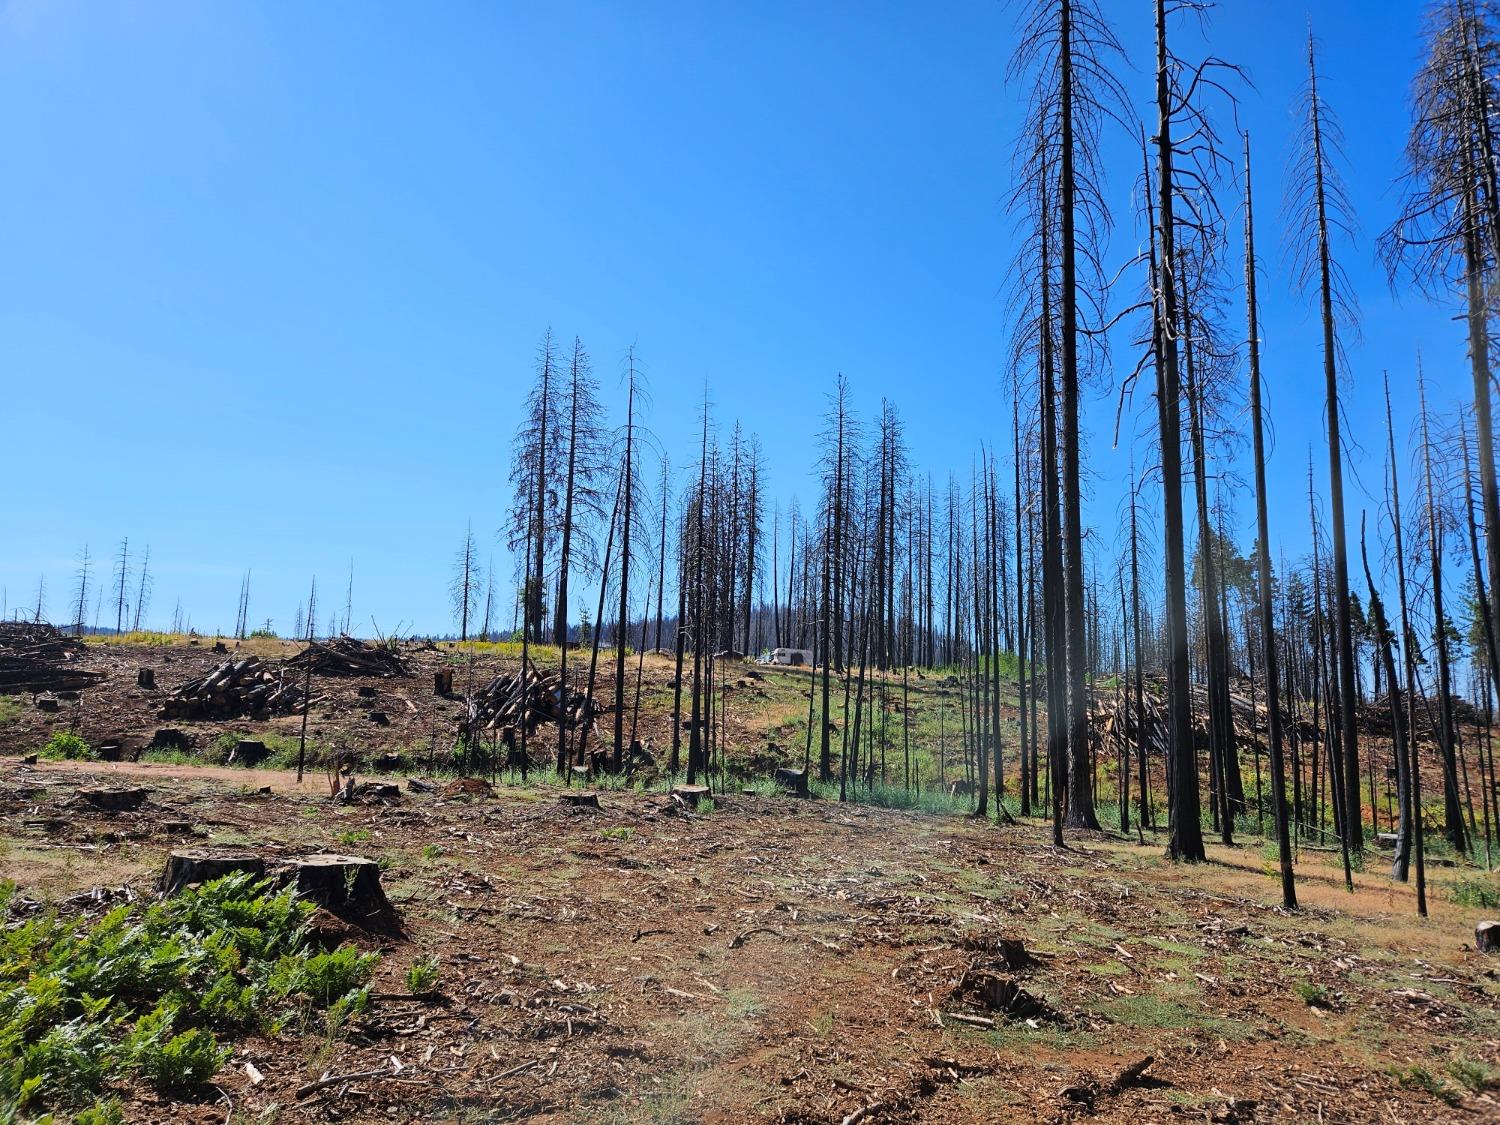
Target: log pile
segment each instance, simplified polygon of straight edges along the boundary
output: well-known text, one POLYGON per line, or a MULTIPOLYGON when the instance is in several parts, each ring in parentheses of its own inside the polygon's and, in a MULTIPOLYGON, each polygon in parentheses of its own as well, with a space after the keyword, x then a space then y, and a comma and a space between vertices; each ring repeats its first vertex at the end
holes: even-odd
POLYGON ((297 712, 301 704, 302 693, 296 677, 272 668, 255 655, 238 660, 230 660, 216 666, 206 675, 192 679, 177 687, 163 702, 159 717, 165 719, 223 719, 243 717, 265 718, 271 715, 297 712))
POLYGON ((338 676, 370 676, 383 677, 406 676, 411 674, 400 654, 393 647, 362 641, 345 634, 325 642, 312 641, 288 662, 291 667, 305 669, 310 663, 314 672, 321 675, 338 676))
POLYGON ((524 702, 526 730, 529 737, 542 723, 566 722, 572 728, 583 723, 587 709, 585 695, 581 692, 565 689, 556 672, 542 672, 533 668, 528 670, 524 683, 519 674, 497 676, 470 700, 470 729, 477 732, 520 727, 524 702))
POLYGON ((83 642, 49 624, 14 621, 0 622, 0 693, 13 692, 76 691, 93 685, 103 678, 103 673, 77 667, 76 662, 86 650, 83 642))

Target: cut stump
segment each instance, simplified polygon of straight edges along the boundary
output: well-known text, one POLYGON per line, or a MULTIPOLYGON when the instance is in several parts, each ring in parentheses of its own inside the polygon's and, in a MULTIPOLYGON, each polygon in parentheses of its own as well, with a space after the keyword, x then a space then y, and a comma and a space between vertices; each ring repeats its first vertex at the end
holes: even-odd
POLYGON ((170 895, 191 884, 200 884, 237 872, 247 872, 259 879, 265 874, 265 865, 262 858, 252 851, 209 848, 174 849, 169 855, 159 885, 163 895, 170 895))
POLYGON ((96 808, 108 812, 123 812, 136 810, 144 803, 148 791, 143 788, 82 788, 77 791, 77 796, 84 801, 96 808))
POLYGON ((357 924, 368 930, 399 931, 399 921, 382 888, 378 864, 373 860, 356 856, 320 853, 293 860, 288 870, 289 880, 300 896, 326 909, 339 917, 357 924))
POLYGON ((1475 929, 1476 948, 1480 953, 1493 954, 1500 953, 1500 922, 1488 920, 1478 922, 1475 929))
POLYGON ((774 781, 781 788, 798 796, 805 797, 809 794, 807 771, 803 769, 789 768, 782 767, 775 770, 774 781))
POLYGON ((242 765, 249 767, 255 767, 268 756, 268 749, 263 742, 254 740, 239 740, 227 759, 228 764, 242 765))
POLYGON ((712 794, 711 790, 708 786, 683 784, 672 787, 670 794, 672 798, 691 807, 696 807, 702 802, 711 798, 712 794))
POLYGON ((140 667, 137 673, 137 686, 142 689, 153 690, 156 688, 154 669, 147 667, 140 667))
POLYGON ((600 806, 597 794, 592 792, 565 792, 558 795, 558 802, 570 806, 591 808, 598 810, 600 806))

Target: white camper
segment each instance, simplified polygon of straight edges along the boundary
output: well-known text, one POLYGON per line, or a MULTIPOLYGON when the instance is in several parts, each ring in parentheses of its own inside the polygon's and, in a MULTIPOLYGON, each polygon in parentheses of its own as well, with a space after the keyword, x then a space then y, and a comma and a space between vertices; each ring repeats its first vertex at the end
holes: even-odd
POLYGON ((772 651, 770 662, 775 665, 800 666, 810 666, 814 663, 812 650, 792 648, 777 648, 772 651))

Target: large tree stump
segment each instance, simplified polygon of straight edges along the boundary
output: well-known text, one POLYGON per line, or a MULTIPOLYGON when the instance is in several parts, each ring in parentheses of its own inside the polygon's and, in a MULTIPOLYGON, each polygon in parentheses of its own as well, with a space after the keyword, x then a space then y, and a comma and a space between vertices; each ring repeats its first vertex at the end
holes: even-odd
POLYGON ((144 803, 148 791, 143 788, 82 788, 77 791, 78 797, 94 807, 103 811, 112 812, 134 811, 144 803))
POLYGON ((174 849, 169 855, 159 885, 163 894, 170 895, 191 884, 201 884, 237 872, 248 872, 258 878, 265 874, 264 860, 252 851, 198 847, 194 848, 174 849))
POLYGON ((670 792, 671 798, 691 807, 695 807, 712 796, 711 790, 708 786, 681 784, 673 787, 670 792))
POLYGON ((774 781, 780 787, 798 796, 805 797, 809 795, 809 789, 807 771, 803 769, 789 768, 783 767, 775 770, 774 781))
POLYGON ((447 668, 434 671, 434 695, 446 697, 453 693, 453 668, 447 668))
POLYGON ((362 685, 357 689, 357 693, 360 698, 374 698, 378 695, 376 688, 370 685, 362 685))
POLYGON ((250 767, 255 767, 267 757, 269 752, 264 742, 255 740, 243 740, 237 742, 227 759, 228 764, 250 767))
POLYGON ((561 792, 557 798, 560 803, 576 807, 585 807, 595 809, 600 809, 598 794, 591 792, 561 792))
POLYGON ((35 704, 37 710, 48 713, 57 713, 61 707, 58 699, 54 697, 41 697, 36 699, 35 704))
POLYGON ((137 673, 137 684, 139 688, 150 690, 154 690, 156 686, 155 681, 154 669, 147 667, 140 667, 137 673))
POLYGON ((191 749, 190 739, 181 730, 174 728, 162 728, 157 730, 148 748, 165 749, 179 749, 185 751, 191 749))
POLYGON ((399 929, 399 921, 382 888, 379 869, 375 861, 363 857, 321 853, 292 860, 289 870, 289 879, 299 895, 339 916, 368 930, 394 931, 399 929))
POLYGON ((1500 922, 1489 920, 1478 922, 1475 930, 1476 948, 1479 952, 1489 954, 1500 953, 1500 922))
POLYGON ((100 761, 116 762, 122 760, 123 746, 119 740, 110 740, 98 744, 95 749, 100 761))

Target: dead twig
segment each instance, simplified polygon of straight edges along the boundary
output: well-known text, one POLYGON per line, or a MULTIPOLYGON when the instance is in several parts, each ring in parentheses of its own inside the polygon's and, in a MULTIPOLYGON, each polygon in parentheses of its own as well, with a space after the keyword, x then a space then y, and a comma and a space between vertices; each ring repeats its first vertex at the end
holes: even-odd
POLYGON ((388 1063, 378 1069, 335 1075, 326 1075, 318 1080, 299 1087, 296 1092, 296 1099, 302 1100, 328 1088, 348 1082, 370 1079, 389 1077, 395 1073, 388 1063))
POLYGON ((768 926, 755 926, 738 933, 730 942, 728 948, 733 949, 741 948, 749 937, 758 933, 766 933, 774 935, 785 940, 785 934, 778 929, 768 926))

